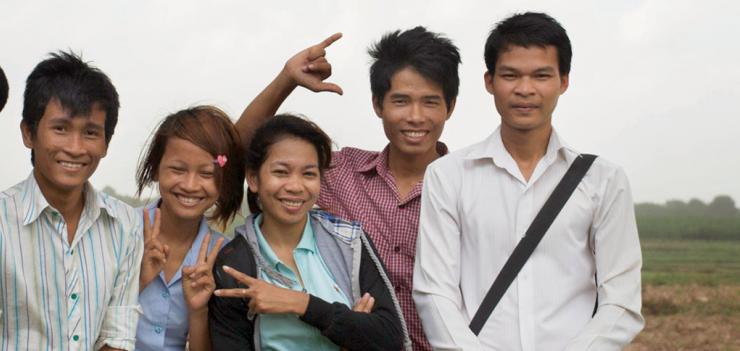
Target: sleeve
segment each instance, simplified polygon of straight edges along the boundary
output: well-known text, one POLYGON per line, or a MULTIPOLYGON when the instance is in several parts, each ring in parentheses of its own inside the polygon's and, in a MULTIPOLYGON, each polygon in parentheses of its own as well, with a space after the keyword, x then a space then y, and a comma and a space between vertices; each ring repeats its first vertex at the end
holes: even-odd
POLYGON ((344 150, 332 152, 332 159, 330 167, 324 173, 321 178, 321 186, 317 203, 318 206, 323 209, 329 210, 337 208, 336 198, 334 188, 337 181, 337 177, 341 174, 341 169, 345 163, 345 154, 344 150))
POLYGON ((640 312, 641 306, 641 269, 642 261, 633 203, 627 178, 621 169, 616 169, 609 180, 604 183, 604 195, 600 200, 591 229, 597 273, 598 295, 598 305, 595 315, 579 334, 569 344, 566 350, 622 350, 637 335, 644 325, 644 320, 640 312))
POLYGON ((351 350, 401 350, 403 346, 403 328, 390 291, 383 279, 379 269, 365 246, 363 245, 360 269, 360 289, 362 294, 368 293, 375 298, 375 305, 371 313, 354 312, 346 305, 339 303, 329 303, 311 294, 306 312, 301 318, 305 322, 319 329, 322 334, 341 347, 351 350))
POLYGON ((435 162, 428 167, 424 179, 421 201, 421 210, 414 268, 413 297, 426 335, 434 350, 481 350, 482 347, 477 338, 468 327, 469 319, 465 310, 460 289, 460 239, 462 234, 457 206, 461 179, 459 165, 450 162, 446 163, 435 162))
POLYGON ((140 263, 143 255, 143 241, 142 226, 135 224, 133 232, 128 237, 125 253, 119 266, 111 296, 102 324, 100 333, 95 345, 95 349, 99 349, 106 345, 112 348, 127 350, 134 350, 137 325, 139 316, 142 312, 138 304, 140 263))
MULTIPOLYGON (((247 318, 248 312, 248 305, 245 299, 219 297, 213 294, 209 302, 209 326, 212 345, 212 350, 216 351, 229 350, 253 350, 254 323, 247 318)), ((224 253, 231 248, 225 247, 217 257, 213 271, 216 289, 247 288, 223 271, 223 265, 227 265, 248 274, 249 270, 245 269, 244 265, 233 261, 230 257, 235 257, 239 254, 232 252, 231 256, 224 253)))

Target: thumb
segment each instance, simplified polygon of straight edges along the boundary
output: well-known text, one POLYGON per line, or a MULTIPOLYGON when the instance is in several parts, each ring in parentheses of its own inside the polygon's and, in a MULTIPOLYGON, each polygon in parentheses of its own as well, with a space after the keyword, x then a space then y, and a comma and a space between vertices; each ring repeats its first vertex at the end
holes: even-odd
POLYGON ((339 95, 343 95, 343 89, 338 85, 333 83, 323 82, 324 83, 320 83, 317 87, 317 91, 330 92, 331 92, 335 93, 339 95))

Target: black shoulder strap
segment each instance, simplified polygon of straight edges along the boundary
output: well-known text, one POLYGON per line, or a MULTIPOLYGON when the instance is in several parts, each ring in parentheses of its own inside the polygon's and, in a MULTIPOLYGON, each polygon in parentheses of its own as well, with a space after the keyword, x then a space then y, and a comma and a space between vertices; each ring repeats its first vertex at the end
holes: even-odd
POLYGON ((577 186, 593 163, 597 156, 588 154, 583 154, 576 158, 536 216, 526 232, 501 270, 480 305, 469 326, 473 333, 478 335, 499 301, 531 255, 552 223, 564 206, 577 186))

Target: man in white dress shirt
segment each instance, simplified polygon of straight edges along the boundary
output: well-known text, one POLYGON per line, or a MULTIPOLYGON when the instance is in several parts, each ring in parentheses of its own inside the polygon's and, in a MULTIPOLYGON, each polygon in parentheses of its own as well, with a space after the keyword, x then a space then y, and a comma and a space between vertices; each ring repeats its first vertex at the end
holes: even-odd
POLYGON ((571 54, 570 40, 559 23, 545 13, 526 13, 513 16, 499 23, 489 36, 485 50, 487 71, 484 75, 485 87, 492 94, 501 119, 501 125, 485 140, 437 160, 426 170, 414 272, 413 295, 425 332, 435 350, 619 350, 629 343, 645 324, 641 314, 641 254, 629 184, 621 168, 599 157, 579 184, 531 256, 498 304, 477 337, 468 326, 497 275, 538 212, 579 153, 565 144, 552 127, 551 118, 559 97, 568 88, 571 54))

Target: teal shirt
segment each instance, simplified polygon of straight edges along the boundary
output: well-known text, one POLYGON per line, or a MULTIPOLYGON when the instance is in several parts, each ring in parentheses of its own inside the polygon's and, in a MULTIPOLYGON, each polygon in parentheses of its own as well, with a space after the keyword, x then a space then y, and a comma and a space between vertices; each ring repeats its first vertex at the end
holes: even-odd
MULTIPOLYGON (((350 306, 349 301, 337 285, 333 276, 320 255, 315 240, 315 235, 308 219, 298 246, 293 250, 293 257, 304 284, 303 288, 297 275, 286 265, 280 261, 264 237, 259 227, 262 221, 262 216, 258 215, 253 223, 257 237, 260 252, 269 266, 291 281, 290 286, 286 286, 267 275, 264 271, 260 270, 259 274, 261 279, 278 286, 308 293, 331 303, 338 302, 350 306)), ((261 314, 259 328, 262 350, 340 350, 338 346, 322 335, 318 329, 300 320, 297 315, 289 314, 261 314)))

